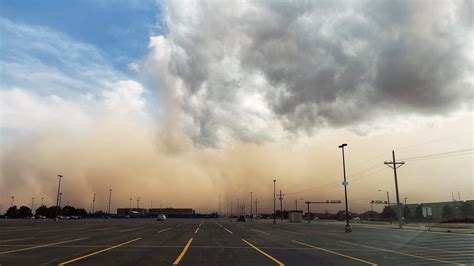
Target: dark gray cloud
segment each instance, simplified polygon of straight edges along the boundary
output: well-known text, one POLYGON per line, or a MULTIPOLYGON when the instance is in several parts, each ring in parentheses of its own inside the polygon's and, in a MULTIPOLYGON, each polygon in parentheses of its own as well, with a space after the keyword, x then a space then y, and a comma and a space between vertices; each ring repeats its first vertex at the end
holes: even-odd
POLYGON ((163 53, 165 46, 169 49, 169 60, 163 76, 169 81, 164 85, 188 117, 184 126, 197 145, 210 146, 218 145, 231 138, 257 142, 271 139, 280 133, 308 133, 326 127, 348 127, 377 120, 379 116, 413 114, 422 116, 443 115, 472 105, 472 72, 473 68, 472 43, 472 1, 290 1, 209 2, 189 3, 178 1, 169 4, 167 22, 170 32, 155 48, 154 53, 163 53))

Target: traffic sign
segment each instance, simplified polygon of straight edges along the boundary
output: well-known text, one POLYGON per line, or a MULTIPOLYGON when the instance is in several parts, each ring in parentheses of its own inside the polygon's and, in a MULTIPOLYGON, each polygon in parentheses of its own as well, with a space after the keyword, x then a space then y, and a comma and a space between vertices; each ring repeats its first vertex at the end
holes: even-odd
POLYGON ((326 203, 341 203, 341 200, 327 200, 326 203))
POLYGON ((422 207, 423 216, 426 218, 428 216, 432 216, 432 211, 431 207, 422 207))
POLYGON ((347 181, 343 181, 342 184, 343 186, 347 186, 348 184, 348 182, 347 181))
POLYGON ((387 201, 379 200, 373 200, 369 203, 376 204, 387 204, 387 201))

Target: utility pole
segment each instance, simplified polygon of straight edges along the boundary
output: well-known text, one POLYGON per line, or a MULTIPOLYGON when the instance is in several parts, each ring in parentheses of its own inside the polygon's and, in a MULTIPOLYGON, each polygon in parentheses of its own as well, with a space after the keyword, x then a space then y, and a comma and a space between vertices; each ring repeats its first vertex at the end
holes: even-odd
POLYGON ((237 211, 239 217, 241 214, 241 208, 239 198, 237 200, 237 211))
POLYGON ((95 192, 93 195, 92 213, 94 213, 95 209, 96 194, 95 192))
POLYGON ((274 188, 274 194, 273 198, 274 206, 274 215, 273 224, 276 224, 276 187, 275 183, 276 185, 276 180, 273 180, 274 188))
POLYGON ((108 213, 110 217, 111 211, 111 197, 112 189, 109 189, 109 198, 108 209, 108 213))
POLYGON ((309 224, 311 219, 310 216, 310 202, 308 202, 310 201, 306 202, 307 206, 307 218, 309 224))
POLYGON ((257 220, 258 218, 258 200, 256 197, 255 202, 255 216, 257 220))
POLYGON ((345 199, 346 217, 346 221, 345 232, 347 233, 352 232, 351 226, 349 224, 349 215, 348 206, 347 191, 347 187, 348 183, 346 179, 345 160, 344 147, 346 147, 348 145, 344 143, 339 146, 338 147, 342 149, 343 165, 343 171, 344 179, 343 183, 342 183, 344 187, 345 199))
POLYGON ((251 222, 253 220, 253 216, 252 201, 252 194, 254 193, 250 192, 250 208, 251 206, 250 212, 251 210, 250 217, 251 222))
POLYGON ((396 192, 397 204, 398 215, 399 227, 401 230, 402 226, 402 218, 401 207, 400 203, 398 186, 397 173, 397 169, 403 165, 405 163, 403 162, 397 162, 395 158, 395 153, 393 149, 392 152, 392 161, 390 162, 384 162, 384 164, 388 166, 394 170, 394 175, 396 192))
POLYGON ((295 199, 295 210, 298 211, 298 200, 305 200, 302 198, 298 199, 295 199))
POLYGON ((280 217, 283 222, 283 210, 282 205, 284 193, 283 195, 281 189, 280 191, 279 197, 280 203, 280 217))
POLYGON ((58 175, 59 178, 58 189, 56 203, 56 210, 55 215, 57 219, 58 213, 59 204, 60 190, 61 184, 61 180, 63 176, 59 174, 58 175))

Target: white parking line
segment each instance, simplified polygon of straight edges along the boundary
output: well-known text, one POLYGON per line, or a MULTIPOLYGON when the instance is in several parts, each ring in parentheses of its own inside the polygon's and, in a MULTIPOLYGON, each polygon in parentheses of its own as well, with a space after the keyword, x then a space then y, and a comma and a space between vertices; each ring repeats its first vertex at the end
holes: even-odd
POLYGON ((305 234, 300 233, 286 230, 281 229, 277 229, 277 230, 286 232, 298 235, 304 236, 305 234))
POLYGON ((181 224, 176 225, 176 227, 178 227, 182 226, 191 222, 192 221, 187 221, 189 222, 185 222, 181 224))
POLYGON ((4 242, 17 241, 31 239, 35 238, 33 237, 28 237, 24 238, 20 238, 12 239, 0 240, 0 242, 4 242))
POLYGON ((94 231, 102 231, 114 229, 117 227, 110 227, 108 228, 102 228, 91 230, 94 231))
POLYGON ((128 229, 120 231, 119 230, 120 233, 133 231, 145 228, 146 227, 140 227, 136 228, 128 229))
POLYGON ((251 230, 259 232, 265 234, 270 235, 270 233, 262 231, 255 229, 249 229, 251 230))
POLYGON ((224 231, 225 230, 231 234, 233 234, 233 232, 228 229, 224 227, 224 231))
POLYGON ((163 229, 157 232, 158 233, 159 233, 170 230, 173 228, 171 227, 169 228, 163 229))

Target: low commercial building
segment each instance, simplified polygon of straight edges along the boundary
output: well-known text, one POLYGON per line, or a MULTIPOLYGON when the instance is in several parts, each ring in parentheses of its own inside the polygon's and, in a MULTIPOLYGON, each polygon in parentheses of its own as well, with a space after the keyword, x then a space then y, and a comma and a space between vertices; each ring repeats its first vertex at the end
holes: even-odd
POLYGON ((140 208, 118 208, 117 211, 117 215, 118 217, 122 217, 134 215, 144 216, 147 215, 148 211, 148 209, 140 208))
MULTIPOLYGON (((423 207, 430 207, 432 215, 430 219, 434 221, 439 221, 443 220, 443 207, 446 206, 450 206, 453 211, 455 219, 456 218, 463 218, 461 214, 461 204, 463 204, 463 201, 448 201, 446 202, 438 202, 424 203, 408 204, 406 205, 410 210, 411 215, 414 216, 415 213, 418 206, 420 205, 423 207)), ((468 200, 464 202, 469 202, 473 207, 474 205, 474 200, 468 200)))
POLYGON ((148 213, 151 215, 165 214, 166 215, 190 215, 195 214, 195 211, 191 208, 151 208, 148 213))

